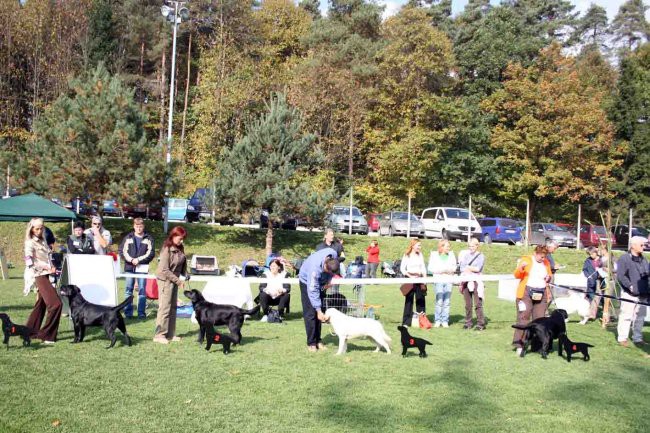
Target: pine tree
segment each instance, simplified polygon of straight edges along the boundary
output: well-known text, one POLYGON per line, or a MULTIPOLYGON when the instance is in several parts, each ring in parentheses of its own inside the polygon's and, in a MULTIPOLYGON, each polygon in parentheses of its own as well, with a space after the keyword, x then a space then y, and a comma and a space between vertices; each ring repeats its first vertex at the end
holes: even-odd
POLYGON ((645 17, 645 13, 648 9, 643 0, 629 0, 620 7, 612 23, 612 32, 614 33, 616 41, 624 43, 627 50, 632 50, 649 39, 650 35, 650 26, 645 17))
POLYGON ((118 46, 118 42, 115 33, 116 24, 114 20, 112 6, 110 0, 93 0, 93 4, 89 12, 88 21, 88 31, 87 54, 89 68, 94 68, 101 61, 108 69, 112 68, 118 46))
POLYGON ((606 44, 609 34, 607 13, 603 7, 597 5, 591 4, 584 16, 577 21, 576 29, 572 37, 572 42, 579 42, 585 45, 590 45, 596 47, 600 50, 607 50, 606 44))
POLYGON ((315 136, 302 132, 302 123, 298 111, 288 105, 284 94, 273 94, 269 102, 267 112, 248 125, 245 136, 231 147, 224 148, 217 164, 217 175, 215 181, 215 190, 222 211, 227 214, 240 216, 244 213, 259 212, 263 209, 269 210, 266 244, 267 255, 272 252, 273 222, 279 222, 284 216, 296 214, 322 218, 333 196, 329 190, 315 191, 306 179, 317 170, 322 158, 314 144, 315 136))
POLYGON ((133 91, 128 89, 100 63, 96 69, 82 77, 71 81, 69 92, 55 101, 43 114, 35 125, 35 144, 27 149, 27 154, 21 167, 28 189, 63 197, 87 196, 94 200, 113 198, 121 200, 152 196, 154 191, 162 191, 164 175, 164 162, 146 137, 144 127, 146 120, 133 99, 133 91))
POLYGON ((311 15, 313 19, 317 19, 321 18, 320 7, 320 0, 301 0, 298 6, 306 11, 311 15))

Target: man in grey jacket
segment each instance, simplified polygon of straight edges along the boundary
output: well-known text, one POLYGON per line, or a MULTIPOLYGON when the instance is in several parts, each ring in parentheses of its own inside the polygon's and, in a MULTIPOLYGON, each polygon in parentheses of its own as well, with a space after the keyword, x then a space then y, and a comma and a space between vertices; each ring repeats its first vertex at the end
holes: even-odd
POLYGON ((638 304, 635 302, 648 302, 649 286, 648 276, 650 272, 650 265, 643 255, 644 246, 648 240, 644 237, 636 236, 631 238, 630 252, 621 256, 617 263, 617 279, 622 288, 621 298, 632 302, 622 301, 617 329, 617 337, 619 345, 628 347, 628 338, 631 324, 633 328, 632 339, 634 344, 639 346, 648 344, 643 340, 642 330, 647 310, 647 306, 638 304))

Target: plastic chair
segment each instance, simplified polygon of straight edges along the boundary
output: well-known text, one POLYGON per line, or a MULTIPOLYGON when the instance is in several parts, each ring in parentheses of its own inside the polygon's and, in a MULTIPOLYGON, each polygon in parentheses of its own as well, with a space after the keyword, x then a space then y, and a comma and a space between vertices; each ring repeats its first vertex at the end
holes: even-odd
POLYGON ((159 290, 158 286, 157 279, 147 279, 145 289, 145 295, 147 299, 146 309, 147 313, 147 317, 150 313, 152 308, 157 308, 157 305, 155 301, 157 301, 159 296, 159 290))

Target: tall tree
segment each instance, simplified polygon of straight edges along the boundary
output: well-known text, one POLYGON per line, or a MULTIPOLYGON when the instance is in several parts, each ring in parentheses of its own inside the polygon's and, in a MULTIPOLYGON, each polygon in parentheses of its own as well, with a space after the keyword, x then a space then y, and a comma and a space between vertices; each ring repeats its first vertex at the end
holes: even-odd
POLYGON ((498 159, 500 169, 503 174, 503 190, 506 197, 514 201, 523 197, 530 199, 533 216, 540 200, 551 197, 577 202, 584 199, 603 199, 611 194, 609 187, 614 180, 612 172, 620 163, 620 148, 613 145, 613 130, 600 103, 604 92, 584 84, 575 70, 574 59, 562 57, 560 44, 554 44, 541 52, 539 58, 528 69, 516 64, 509 67, 503 89, 496 92, 482 103, 483 108, 494 117, 496 122, 492 131, 491 145, 501 153, 498 159))
POLYGON ((645 17, 645 14, 648 9, 643 0, 627 0, 620 8, 612 23, 612 31, 617 42, 624 44, 625 49, 632 50, 641 44, 648 41, 650 37, 650 26, 645 17))
POLYGON ((284 216, 294 214, 323 216, 333 196, 327 192, 316 192, 306 179, 316 172, 322 159, 318 150, 314 145, 314 136, 303 132, 299 112, 288 105, 284 94, 275 94, 270 99, 266 113, 248 125, 245 136, 234 145, 223 149, 217 167, 218 175, 215 180, 215 190, 222 210, 232 215, 241 215, 245 212, 259 212, 263 209, 269 210, 269 219, 266 238, 266 253, 271 254, 273 245, 273 223, 280 221, 284 216))
POLYGON ((569 37, 572 28, 575 24, 577 13, 572 12, 574 8, 570 1, 564 0, 510 0, 504 4, 511 5, 518 14, 522 17, 525 25, 529 27, 537 36, 552 40, 556 40, 565 41, 569 37))
POLYGON ((607 49, 607 41, 609 37, 609 33, 607 13, 603 7, 593 4, 591 4, 585 15, 577 20, 576 28, 572 36, 572 41, 581 43, 582 45, 593 46, 603 51, 607 49))
POLYGON ((88 35, 87 52, 88 66, 92 69, 100 62, 104 63, 111 70, 116 59, 118 44, 117 35, 115 34, 116 22, 114 18, 112 2, 109 0, 93 0, 92 6, 88 13, 88 35))
POLYGON ((111 197, 123 200, 135 196, 147 196, 152 189, 159 188, 159 179, 164 179, 164 165, 145 136, 144 125, 146 121, 133 99, 133 91, 126 88, 118 78, 112 75, 100 64, 97 68, 83 77, 71 81, 69 92, 55 101, 44 113, 35 126, 35 139, 24 158, 21 169, 26 173, 27 187, 41 193, 55 194, 62 197, 89 196, 95 201, 111 197))
POLYGON ((623 207, 635 207, 635 212, 642 221, 646 223, 650 222, 650 178, 647 174, 647 169, 650 163, 650 42, 639 47, 637 51, 622 59, 620 75, 617 88, 617 94, 611 112, 611 117, 616 129, 616 139, 628 145, 628 151, 620 174, 621 180, 617 189, 618 195, 624 200, 623 207))

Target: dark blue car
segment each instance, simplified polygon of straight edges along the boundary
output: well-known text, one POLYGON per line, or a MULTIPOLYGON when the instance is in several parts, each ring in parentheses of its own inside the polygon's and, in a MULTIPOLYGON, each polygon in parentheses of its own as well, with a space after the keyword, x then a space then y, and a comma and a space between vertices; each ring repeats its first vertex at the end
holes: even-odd
POLYGON ((482 230, 481 240, 485 243, 488 244, 492 242, 501 242, 516 243, 522 241, 522 232, 519 224, 516 220, 504 218, 483 218, 478 220, 482 230))

